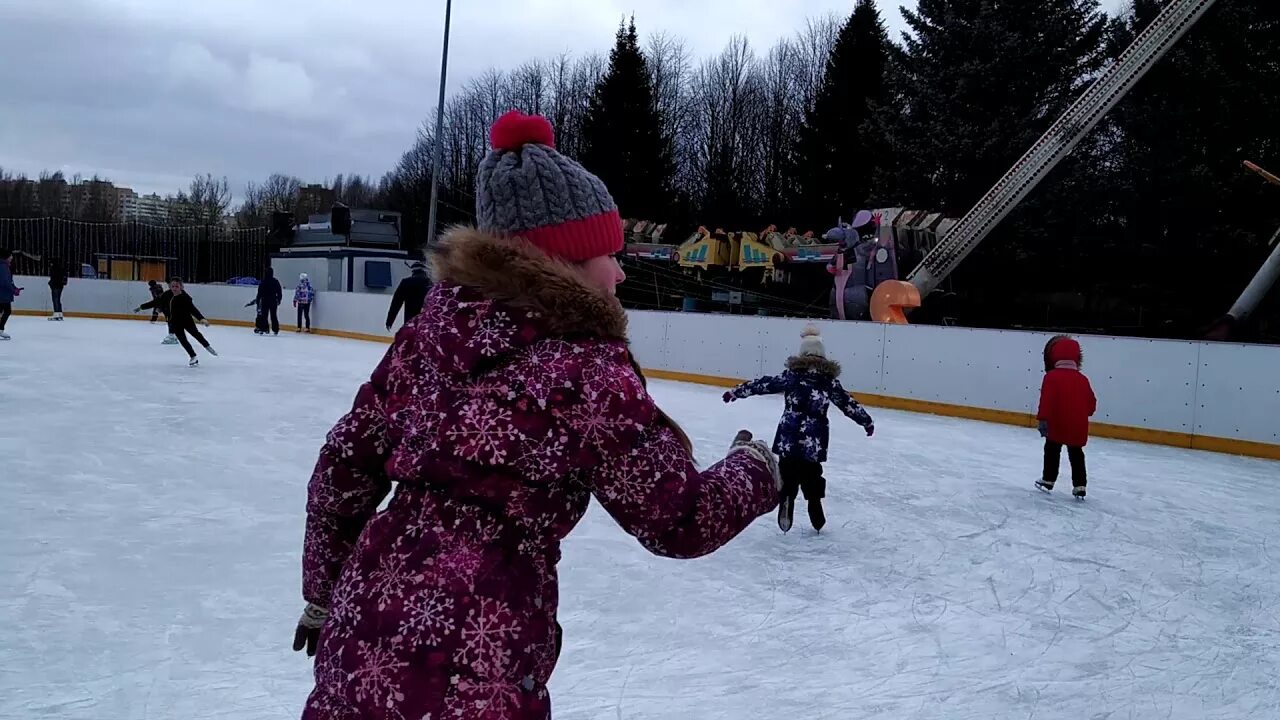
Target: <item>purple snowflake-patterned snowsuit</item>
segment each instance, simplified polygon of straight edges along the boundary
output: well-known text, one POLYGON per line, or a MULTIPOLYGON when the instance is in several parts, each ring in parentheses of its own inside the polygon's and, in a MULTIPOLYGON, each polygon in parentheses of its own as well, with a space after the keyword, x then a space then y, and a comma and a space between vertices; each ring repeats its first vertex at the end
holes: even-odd
POLYGON ((581 518, 593 495, 621 526, 655 554, 691 558, 718 549, 778 502, 771 471, 752 453, 738 452, 701 473, 647 392, 627 349, 624 314, 616 301, 588 288, 570 269, 525 244, 461 229, 442 242, 434 260, 436 283, 422 315, 399 332, 393 346, 356 398, 354 408, 330 432, 310 483, 304 559, 304 597, 332 611, 321 633, 315 686, 302 717, 308 720, 383 719, 543 720, 551 715, 546 685, 559 654, 557 565, 560 542, 581 518), (395 493, 385 511, 375 511, 395 482, 395 493))

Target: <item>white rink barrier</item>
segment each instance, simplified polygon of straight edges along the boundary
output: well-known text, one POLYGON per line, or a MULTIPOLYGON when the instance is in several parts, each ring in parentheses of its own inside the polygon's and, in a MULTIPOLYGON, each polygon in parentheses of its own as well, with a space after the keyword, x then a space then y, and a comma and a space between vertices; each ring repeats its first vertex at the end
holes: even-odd
MULTIPOLYGON (((1100 401, 1093 431, 1098 436, 1280 459, 1280 347, 1083 335, 1085 367, 1100 401)), ((844 365, 843 384, 868 405, 1031 426, 1043 372, 1042 349, 1050 334, 931 326, 904 326, 822 320, 813 322, 821 329, 828 355, 844 365)), ((806 320, 632 310, 629 314, 631 345, 641 365, 654 377, 726 386, 761 375, 780 372, 787 357, 795 352, 806 320)), ((313 325, 321 334, 386 342, 390 337, 384 326, 390 298, 384 295, 319 292, 312 310, 313 325)), ((72 279, 62 297, 66 314, 95 317, 150 317, 149 313, 132 316, 130 310, 151 298, 144 282, 72 279)), ((214 322, 251 326, 255 288, 191 284, 189 289, 199 308, 214 322)), ((48 314, 52 308, 46 277, 18 277, 15 283, 27 288, 14 307, 21 314, 48 314)), ((292 288, 286 288, 281 324, 293 326, 292 288)))

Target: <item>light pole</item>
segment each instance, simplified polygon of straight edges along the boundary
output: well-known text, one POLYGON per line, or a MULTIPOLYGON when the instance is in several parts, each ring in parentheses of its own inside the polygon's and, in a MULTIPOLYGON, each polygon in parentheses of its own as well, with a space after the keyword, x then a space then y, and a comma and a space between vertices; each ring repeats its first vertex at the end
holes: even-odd
POLYGON ((428 247, 434 244, 436 235, 439 175, 441 171, 443 144, 443 126, 445 103, 452 0, 446 0, 446 10, 437 113, 434 135, 434 150, 427 243, 428 247))

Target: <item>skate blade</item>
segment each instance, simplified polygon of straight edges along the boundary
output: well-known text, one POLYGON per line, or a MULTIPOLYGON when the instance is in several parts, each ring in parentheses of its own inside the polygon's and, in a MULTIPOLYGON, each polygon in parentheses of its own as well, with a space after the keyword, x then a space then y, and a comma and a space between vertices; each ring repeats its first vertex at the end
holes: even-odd
POLYGON ((1046 494, 1052 494, 1053 489, 1051 487, 1047 487, 1041 484, 1037 483, 1036 482, 1035 487, 1043 493, 1046 494))

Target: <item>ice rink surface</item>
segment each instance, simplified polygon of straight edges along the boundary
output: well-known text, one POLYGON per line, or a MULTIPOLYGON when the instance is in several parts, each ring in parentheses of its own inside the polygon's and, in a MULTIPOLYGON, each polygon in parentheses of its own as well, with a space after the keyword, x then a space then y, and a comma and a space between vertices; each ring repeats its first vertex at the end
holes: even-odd
MULTIPOLYGON (((1039 472, 1040 440, 1026 429, 872 409, 878 433, 871 439, 834 413, 826 532, 815 536, 799 508, 796 530, 784 537, 769 516, 708 559, 681 562, 650 557, 595 506, 566 543, 560 576, 565 649, 552 683, 556 720, 762 719, 1259 719, 1280 717, 1280 578, 1280 463, 1095 439, 1089 448, 1090 499, 1079 505, 1061 490, 1045 497, 1030 485, 1039 472)), ((222 356, 189 370, 180 348, 160 346, 164 328, 143 323, 78 320, 57 324, 22 316, 9 324, 14 339, 0 350, 0 718, 273 720, 298 716, 310 684, 310 664, 288 647, 302 604, 299 567, 306 482, 321 441, 385 350, 381 345, 311 336, 255 337, 248 329, 215 327, 206 333, 222 356)), ((770 438, 782 404, 776 397, 721 405, 718 389, 653 381, 653 396, 691 433, 703 463, 718 459, 739 426, 770 438)))

